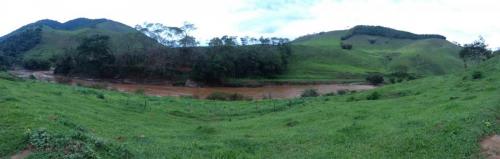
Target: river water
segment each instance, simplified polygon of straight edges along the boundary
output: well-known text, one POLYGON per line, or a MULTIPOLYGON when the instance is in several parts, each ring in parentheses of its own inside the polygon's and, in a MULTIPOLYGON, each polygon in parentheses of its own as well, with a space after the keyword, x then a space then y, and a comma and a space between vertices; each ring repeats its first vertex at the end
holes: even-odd
POLYGON ((89 79, 71 78, 53 75, 52 71, 37 71, 18 70, 10 72, 14 74, 14 75, 25 78, 35 78, 39 80, 68 84, 72 85, 95 86, 103 87, 109 89, 125 92, 135 92, 139 90, 148 95, 161 96, 191 96, 201 98, 205 98, 212 93, 216 92, 233 93, 238 93, 254 99, 271 98, 294 98, 299 96, 305 89, 315 89, 322 94, 326 93, 335 92, 342 90, 359 91, 372 89, 376 87, 370 85, 354 84, 321 84, 299 85, 268 85, 260 87, 193 87, 173 86, 167 83, 163 84, 146 84, 128 83, 105 81, 101 81, 93 79, 89 79))

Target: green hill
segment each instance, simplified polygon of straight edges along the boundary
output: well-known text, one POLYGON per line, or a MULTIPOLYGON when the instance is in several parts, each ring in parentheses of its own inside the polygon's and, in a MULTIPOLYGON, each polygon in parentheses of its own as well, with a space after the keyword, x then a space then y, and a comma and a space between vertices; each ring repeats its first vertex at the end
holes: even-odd
POLYGON ((109 158, 319 158, 410 158, 481 158, 479 141, 486 136, 500 132, 498 121, 500 114, 499 100, 497 96, 500 92, 500 58, 496 57, 469 71, 443 76, 436 76, 382 87, 371 91, 335 96, 287 100, 277 100, 225 102, 166 97, 146 97, 141 95, 46 83, 42 82, 17 80, 3 73, 0 78, 0 156, 8 156, 32 145, 32 158, 60 158, 65 157, 88 158, 96 157, 109 158), (473 71, 481 71, 483 76, 480 80, 471 77, 473 71))
POLYGON ((293 42, 293 55, 289 67, 289 71, 280 77, 279 80, 356 80, 363 79, 368 73, 373 72, 389 73, 403 69, 419 75, 440 75, 455 72, 461 69, 462 65, 458 55, 460 48, 445 39, 445 37, 438 35, 419 35, 382 27, 362 26, 358 26, 348 30, 327 32, 300 37, 293 42), (341 43, 352 45, 352 50, 342 49, 341 43))
POLYGON ((4 54, 16 57, 20 60, 28 58, 32 58, 46 60, 54 60, 55 57, 65 52, 64 50, 76 48, 77 46, 84 37, 97 34, 110 36, 111 42, 111 51, 114 53, 118 53, 130 50, 135 50, 159 46, 156 42, 143 34, 128 26, 121 23, 105 19, 93 19, 79 18, 63 23, 51 20, 43 20, 24 26, 13 32, 0 38, 0 50, 3 50, 4 54))

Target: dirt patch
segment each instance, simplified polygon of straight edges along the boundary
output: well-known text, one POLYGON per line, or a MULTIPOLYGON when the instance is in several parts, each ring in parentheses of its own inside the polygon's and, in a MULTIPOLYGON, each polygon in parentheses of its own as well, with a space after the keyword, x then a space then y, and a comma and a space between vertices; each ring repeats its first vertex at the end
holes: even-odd
POLYGON ((488 137, 481 141, 480 143, 481 147, 481 151, 485 158, 486 157, 488 159, 500 159, 500 136, 498 135, 495 135, 488 137))
POLYGON ((22 159, 27 158, 30 154, 31 156, 32 150, 29 148, 26 149, 10 157, 12 158, 9 159, 22 159))

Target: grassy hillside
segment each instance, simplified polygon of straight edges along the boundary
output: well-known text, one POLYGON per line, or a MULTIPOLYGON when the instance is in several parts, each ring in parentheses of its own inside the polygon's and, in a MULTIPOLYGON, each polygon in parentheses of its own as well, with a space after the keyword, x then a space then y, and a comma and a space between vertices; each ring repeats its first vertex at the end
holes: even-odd
POLYGON ((91 27, 81 27, 70 30, 57 29, 47 26, 43 26, 41 38, 41 42, 32 49, 26 52, 24 56, 28 58, 38 58, 49 59, 52 57, 62 54, 66 50, 76 48, 83 38, 88 36, 97 34, 109 36, 111 41, 111 48, 113 53, 119 53, 132 50, 141 49, 159 46, 156 42, 134 29, 127 26, 126 25, 111 21, 105 21, 96 24, 91 27))
MULTIPOLYGON (((126 51, 137 50, 148 48, 161 46, 154 41, 143 34, 124 24, 110 20, 104 19, 93 19, 79 18, 64 23, 60 23, 56 21, 48 20, 43 20, 24 26, 17 30, 5 36, 0 39, 0 46, 5 45, 8 49, 14 47, 4 43, 15 42, 16 45, 27 45, 22 49, 15 50, 10 52, 4 51, 4 52, 12 54, 17 57, 23 59, 23 58, 48 60, 53 59, 67 50, 76 48, 83 38, 97 34, 109 36, 111 40, 111 51, 114 53, 121 53, 126 51), (35 35, 37 40, 31 43, 25 44, 21 42, 14 41, 24 37, 21 34, 33 29, 38 29, 41 31, 35 35)), ((35 37, 30 37, 28 38, 32 39, 35 37)))
POLYGON ((475 69, 482 71, 483 79, 471 79, 472 71, 444 76, 431 77, 388 86, 366 92, 337 96, 287 100, 275 100, 232 102, 224 102, 165 97, 145 97, 141 95, 121 93, 32 81, 18 81, 2 73, 0 83, 0 156, 8 156, 32 144, 41 147, 30 157, 39 158, 60 156, 87 157, 98 156, 106 158, 233 158, 367 158, 449 158, 480 158, 479 141, 486 136, 500 131, 496 121, 500 115, 500 100, 497 96, 500 92, 500 58, 496 57, 475 69), (375 91, 381 96, 378 100, 367 100, 368 95, 373 97, 375 91))
POLYGON ((290 68, 287 73, 279 77, 279 79, 296 80, 356 80, 363 79, 367 73, 374 72, 389 73, 402 68, 406 68, 409 72, 421 75, 440 75, 455 72, 461 69, 461 63, 458 55, 459 47, 441 38, 414 39, 397 38, 380 36, 357 34, 350 36, 350 38, 342 41, 342 37, 351 33, 351 30, 336 31, 310 35, 299 38, 293 42, 293 56, 290 63, 290 68), (353 50, 345 50, 341 48, 341 43, 350 44, 353 46, 353 50))

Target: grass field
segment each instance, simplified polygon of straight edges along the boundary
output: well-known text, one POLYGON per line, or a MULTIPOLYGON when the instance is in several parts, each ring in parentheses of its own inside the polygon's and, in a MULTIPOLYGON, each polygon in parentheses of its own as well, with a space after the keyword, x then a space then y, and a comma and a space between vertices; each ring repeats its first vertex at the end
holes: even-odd
POLYGON ((0 156, 10 156, 31 144, 42 147, 34 151, 30 158, 76 157, 129 158, 476 158, 480 157, 479 141, 484 137, 500 131, 497 120, 500 115, 500 88, 500 58, 497 57, 476 68, 482 71, 484 77, 480 79, 471 79, 472 71, 443 76, 432 77, 386 86, 365 92, 334 96, 287 100, 276 100, 225 102, 165 97, 148 97, 137 94, 131 94, 33 81, 21 81, 9 77, 3 72, 0 76, 0 156), (381 96, 376 100, 366 100, 375 93, 381 96))

